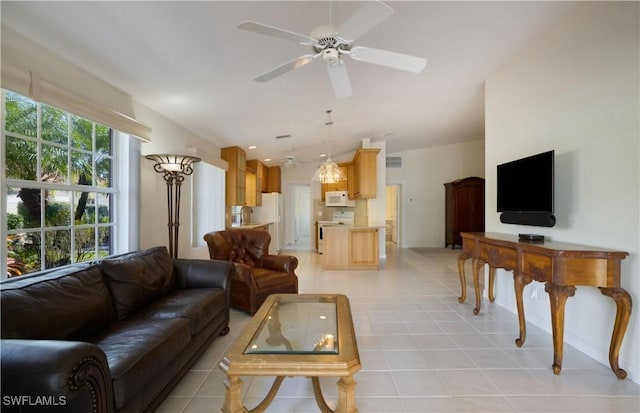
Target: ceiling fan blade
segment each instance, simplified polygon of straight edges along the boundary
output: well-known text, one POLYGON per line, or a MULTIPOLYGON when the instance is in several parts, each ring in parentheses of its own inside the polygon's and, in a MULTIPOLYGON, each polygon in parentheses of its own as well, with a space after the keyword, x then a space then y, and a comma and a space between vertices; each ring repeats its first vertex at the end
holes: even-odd
POLYGON ((354 60, 381 65, 413 73, 421 73, 427 63, 426 59, 409 55, 372 48, 358 46, 351 49, 350 55, 354 60))
POLYGON ((392 8, 385 4, 379 1, 368 1, 349 18, 338 30, 338 34, 341 38, 350 42, 357 39, 391 16, 395 12, 392 8))
POLYGON ((238 28, 249 31, 274 37, 286 40, 288 40, 300 43, 307 43, 315 41, 307 36, 276 27, 266 25, 252 21, 246 21, 240 24, 238 28))
POLYGON ((254 79, 255 81, 262 82, 266 82, 274 78, 290 71, 301 67, 309 63, 319 56, 320 54, 313 55, 312 53, 308 55, 304 55, 294 59, 282 65, 272 69, 254 79))
POLYGON ((352 96, 352 90, 346 66, 343 60, 339 60, 338 62, 327 65, 328 72, 335 94, 338 99, 346 98, 352 96))

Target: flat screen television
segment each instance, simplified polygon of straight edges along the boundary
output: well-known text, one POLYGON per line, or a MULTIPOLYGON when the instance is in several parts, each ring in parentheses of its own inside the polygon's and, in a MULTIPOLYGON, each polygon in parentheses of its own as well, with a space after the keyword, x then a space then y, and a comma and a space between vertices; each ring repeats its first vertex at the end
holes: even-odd
POLYGON ((552 150, 497 165, 497 212, 502 212, 501 222, 518 224, 542 226, 555 226, 554 207, 554 151, 552 150))

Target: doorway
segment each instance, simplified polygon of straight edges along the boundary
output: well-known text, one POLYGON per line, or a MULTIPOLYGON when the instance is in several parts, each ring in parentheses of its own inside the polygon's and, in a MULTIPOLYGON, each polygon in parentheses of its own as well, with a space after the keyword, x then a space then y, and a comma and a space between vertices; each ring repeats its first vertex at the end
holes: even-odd
POLYGON ((294 218, 293 223, 293 238, 292 247, 296 249, 310 250, 313 244, 311 236, 311 206, 310 185, 295 184, 292 185, 293 193, 293 214, 294 218))
POLYGON ((386 185, 386 192, 385 196, 386 201, 385 210, 385 233, 386 241, 391 242, 397 245, 399 244, 400 236, 400 199, 401 185, 397 184, 386 185))

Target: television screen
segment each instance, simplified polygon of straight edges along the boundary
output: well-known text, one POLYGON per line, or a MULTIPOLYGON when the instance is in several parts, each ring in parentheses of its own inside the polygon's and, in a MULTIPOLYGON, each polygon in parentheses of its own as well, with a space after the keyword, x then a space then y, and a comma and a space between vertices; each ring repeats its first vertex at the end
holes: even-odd
POLYGON ((497 212, 546 213, 550 214, 554 212, 554 150, 505 163, 497 166, 497 212))

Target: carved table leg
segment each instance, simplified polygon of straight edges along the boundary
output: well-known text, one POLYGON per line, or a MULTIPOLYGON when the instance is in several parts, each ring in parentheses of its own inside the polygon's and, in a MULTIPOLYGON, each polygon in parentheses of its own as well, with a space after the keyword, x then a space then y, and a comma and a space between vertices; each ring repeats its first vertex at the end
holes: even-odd
POLYGON ((345 377, 341 377, 337 383, 338 393, 338 401, 335 411, 330 409, 323 397, 318 377, 312 377, 312 380, 314 395, 316 402, 322 413, 358 413, 355 398, 355 387, 356 383, 352 376, 347 376, 345 377))
POLYGON ((495 302, 494 289, 495 275, 496 269, 493 267, 489 266, 489 271, 488 292, 488 297, 490 302, 495 302))
POLYGON ((463 252, 458 256, 458 269, 460 281, 461 289, 461 295, 458 299, 459 303, 463 303, 466 299, 466 283, 465 270, 464 266, 465 262, 469 257, 468 255, 463 252))
POLYGON ((355 389, 356 383, 352 376, 347 376, 340 378, 337 384, 338 390, 338 399, 336 408, 334 413, 358 413, 358 410, 356 406, 355 393, 355 389))
POLYGON ((479 275, 480 269, 485 263, 481 260, 474 257, 472 266, 473 268, 473 274, 474 286, 476 302, 476 306, 473 311, 473 315, 478 315, 480 311, 481 305, 481 295, 479 285, 479 275))
POLYGON ((222 408, 222 413, 248 413, 247 409, 243 406, 241 396, 241 386, 242 382, 239 377, 235 376, 228 376, 224 381, 224 385, 226 390, 224 404, 222 408))
POLYGON ((528 276, 517 271, 514 271, 514 285, 518 316, 519 326, 519 338, 515 339, 515 343, 518 347, 522 347, 524 345, 526 338, 526 325, 524 308, 523 301, 523 290, 525 286, 532 282, 532 278, 528 276))
POLYGON ((545 285, 545 291, 549 294, 550 300, 551 315, 553 339, 554 355, 554 362, 552 367, 554 374, 559 375, 561 370, 563 354, 564 315, 565 305, 567 298, 574 295, 576 288, 573 286, 560 286, 547 282, 545 285))
POLYGON ((627 291, 621 288, 608 288, 600 287, 600 290, 603 295, 608 296, 615 300, 617 309, 615 322, 612 335, 609 353, 609 359, 611 368, 616 375, 618 379, 625 379, 627 375, 626 371, 620 368, 618 364, 618 356, 621 345, 630 317, 632 305, 632 300, 627 291))

